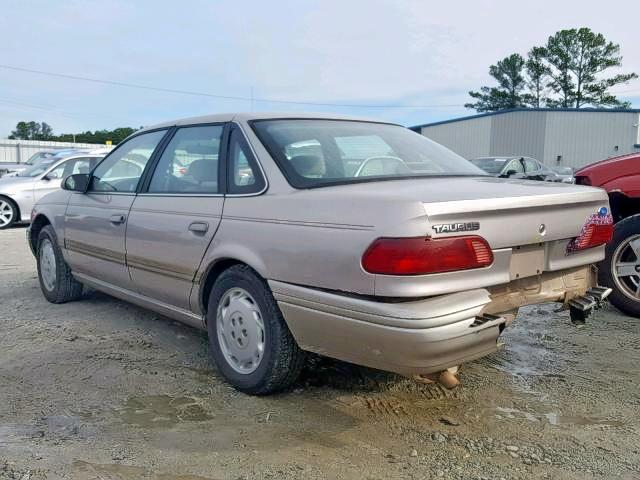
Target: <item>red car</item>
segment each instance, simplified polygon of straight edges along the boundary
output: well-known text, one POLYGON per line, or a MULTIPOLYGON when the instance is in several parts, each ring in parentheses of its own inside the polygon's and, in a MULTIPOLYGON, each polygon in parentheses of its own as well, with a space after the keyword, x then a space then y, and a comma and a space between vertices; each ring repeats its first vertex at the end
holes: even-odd
POLYGON ((612 214, 616 223, 613 238, 606 248, 606 258, 599 266, 599 283, 613 289, 609 299, 620 310, 630 315, 640 317, 640 153, 632 153, 591 164, 575 172, 576 183, 604 188, 609 196, 612 214))

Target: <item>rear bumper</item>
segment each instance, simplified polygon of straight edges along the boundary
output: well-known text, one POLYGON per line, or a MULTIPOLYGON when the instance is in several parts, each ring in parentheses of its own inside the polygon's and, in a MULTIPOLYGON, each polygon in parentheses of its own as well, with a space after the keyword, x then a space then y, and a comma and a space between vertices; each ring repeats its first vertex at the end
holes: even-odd
POLYGON ((482 357, 497 350, 499 336, 508 323, 509 315, 499 315, 524 305, 554 301, 567 302, 596 284, 589 266, 568 271, 547 273, 531 279, 521 279, 491 290, 479 289, 406 302, 380 302, 274 281, 269 283, 285 319, 294 337, 302 349, 353 363, 407 375, 432 373, 482 357), (478 322, 478 317, 491 313, 496 317, 484 317, 478 322))

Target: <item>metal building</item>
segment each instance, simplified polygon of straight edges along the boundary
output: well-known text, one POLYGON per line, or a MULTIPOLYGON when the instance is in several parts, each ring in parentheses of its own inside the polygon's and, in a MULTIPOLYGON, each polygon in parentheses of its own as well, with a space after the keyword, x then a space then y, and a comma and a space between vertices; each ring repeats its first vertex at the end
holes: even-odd
POLYGON ((549 166, 580 167, 599 160, 632 152, 640 152, 640 109, 514 109, 476 115, 411 127, 412 129, 449 148, 467 159, 486 156, 499 156, 518 155, 534 157, 549 166))
POLYGON ((43 150, 68 149, 85 149, 89 150, 100 149, 110 149, 114 147, 100 144, 77 143, 48 141, 26 140, 22 140, 0 139, 0 163, 24 163, 34 154, 43 150))

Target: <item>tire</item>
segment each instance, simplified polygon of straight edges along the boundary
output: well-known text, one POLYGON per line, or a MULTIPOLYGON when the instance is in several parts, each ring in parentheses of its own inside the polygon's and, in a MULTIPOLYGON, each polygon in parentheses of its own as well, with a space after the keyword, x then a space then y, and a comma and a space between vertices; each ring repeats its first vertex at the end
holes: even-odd
POLYGON ((41 289, 45 297, 49 302, 57 304, 63 303, 79 299, 82 295, 83 285, 73 278, 71 271, 64 259, 52 226, 46 225, 39 233, 36 252, 38 276, 41 289))
POLYGON ((8 228, 15 224, 19 219, 19 210, 16 204, 10 199, 6 197, 0 197, 0 230, 8 228))
POLYGON ((637 255, 633 254, 633 249, 630 243, 640 239, 640 214, 625 218, 616 224, 612 241, 606 245, 606 257, 598 266, 598 277, 599 283, 612 289, 609 299, 612 304, 624 313, 636 317, 640 317, 640 295, 634 295, 635 290, 640 291, 635 285, 640 285, 640 247, 637 255), (616 269, 614 262, 618 263, 623 261, 633 267, 632 262, 637 268, 637 275, 622 277, 615 274, 616 269))
POLYGON ((239 391, 253 395, 266 395, 287 389, 296 381, 304 364, 305 354, 297 345, 267 284, 256 272, 246 265, 236 265, 223 272, 214 284, 208 301, 207 322, 211 356, 219 371, 226 380, 239 391))

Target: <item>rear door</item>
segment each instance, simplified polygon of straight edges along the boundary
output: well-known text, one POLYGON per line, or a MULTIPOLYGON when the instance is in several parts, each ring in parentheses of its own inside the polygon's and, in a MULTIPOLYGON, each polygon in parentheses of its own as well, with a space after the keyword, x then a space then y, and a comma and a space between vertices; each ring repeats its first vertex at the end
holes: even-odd
POLYGON ((167 131, 163 129, 137 135, 117 147, 93 172, 87 193, 74 193, 70 198, 65 217, 65 247, 68 253, 67 261, 74 272, 85 274, 104 282, 124 288, 131 289, 131 282, 125 260, 125 233, 129 211, 135 198, 138 185, 148 163, 167 131))
POLYGON ((138 292, 166 303, 185 309, 189 308, 189 296, 194 278, 204 254, 220 223, 225 199, 223 187, 224 141, 228 127, 221 123, 178 127, 155 163, 130 211, 126 242, 127 260, 131 277, 138 292))

